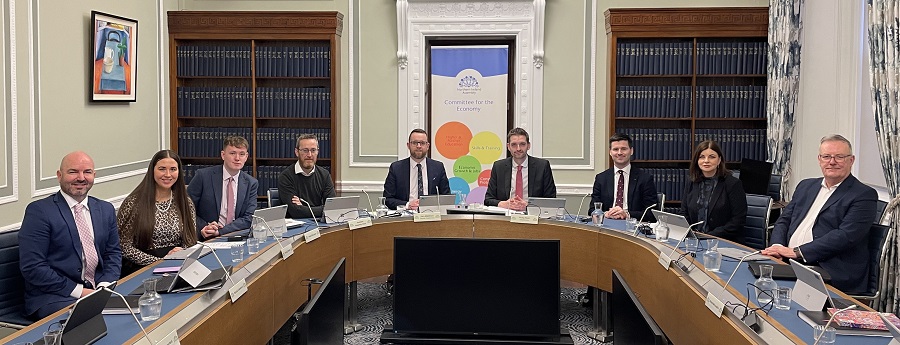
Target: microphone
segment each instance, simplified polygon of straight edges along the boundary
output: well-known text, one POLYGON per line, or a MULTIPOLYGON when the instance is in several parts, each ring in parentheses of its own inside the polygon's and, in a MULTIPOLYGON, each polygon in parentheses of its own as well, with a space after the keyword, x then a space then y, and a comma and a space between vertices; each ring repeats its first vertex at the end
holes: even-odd
POLYGON ((688 233, 677 242, 669 256, 672 257, 677 249, 678 247, 689 234, 690 236, 692 231, 691 228, 704 222, 705 221, 699 221, 699 222, 689 225, 688 229, 688 233))
POLYGON ((849 310, 857 307, 857 305, 852 305, 848 307, 837 311, 830 317, 828 321, 823 328, 823 332, 819 334, 819 336, 815 338, 815 341, 813 345, 817 345, 820 341, 823 336, 824 336, 825 332, 830 325, 838 314, 849 310))
POLYGON ((301 202, 306 204, 308 206, 311 216, 315 223, 317 228, 319 228, 321 227, 318 222, 316 217, 311 207, 311 204, 307 201, 303 199, 298 197, 301 202))
POLYGON ((582 197, 576 216, 575 222, 579 222, 581 213, 580 213, 583 207, 583 204, 586 198, 592 195, 589 193, 587 194, 586 194, 582 197))
MULTIPOLYGON (((373 206, 371 202, 371 199, 368 193, 363 189, 361 189, 361 193, 362 192, 366 195, 368 203, 370 206, 370 210, 372 210, 372 212, 375 212, 376 210, 373 206)), ((372 217, 372 213, 369 213, 369 216, 372 217)), ((373 217, 373 218, 377 218, 378 217, 373 217)), ((377 212, 376 215, 377 216, 377 212)))
POLYGON ((741 257, 735 269, 732 273, 729 278, 724 285, 723 288, 726 289, 734 275, 741 266, 745 259, 753 255, 759 254, 761 251, 758 250, 741 257))
MULTIPOLYGON (((255 215, 251 215, 252 217, 260 219, 263 223, 263 227, 271 234, 283 253, 285 251, 283 246, 280 240, 274 233, 271 229, 267 222, 264 218, 255 215)), ((215 258, 218 260, 218 257, 215 258)), ((221 266, 221 262, 220 260, 220 264, 221 266)), ((226 269, 226 273, 227 275, 227 271, 226 269)))
MULTIPOLYGON (((198 242, 200 245, 211 249, 211 251, 215 258, 217 262, 218 262, 225 273, 226 277, 226 280, 231 280, 231 277, 229 271, 222 262, 216 253, 215 249, 203 242, 198 242)), ((266 227, 268 227, 267 224, 266 227)))
POLYGON ((643 220, 649 210, 658 205, 659 204, 655 203, 645 208, 645 209, 642 214, 642 215, 637 224, 635 227, 635 232, 634 230, 633 236, 637 236, 637 235, 640 230, 640 226, 643 222, 643 220))
MULTIPOLYGON (((139 320, 137 318, 134 313, 130 312, 128 314, 132 315, 134 319, 139 326, 144 336, 150 344, 154 344, 154 343, 139 320)), ((127 308, 130 308, 127 301, 123 295, 111 289, 108 286, 104 285, 99 287, 100 288, 120 297, 127 308)))

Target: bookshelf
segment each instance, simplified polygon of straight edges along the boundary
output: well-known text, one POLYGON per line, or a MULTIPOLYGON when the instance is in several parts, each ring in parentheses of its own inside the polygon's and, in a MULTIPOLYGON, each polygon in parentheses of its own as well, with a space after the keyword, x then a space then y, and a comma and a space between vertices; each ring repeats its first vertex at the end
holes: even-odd
POLYGON ((222 163, 219 154, 224 137, 228 135, 242 135, 250 142, 250 155, 245 170, 259 179, 259 198, 264 199, 267 188, 277 188, 277 177, 283 169, 297 161, 293 149, 298 134, 311 133, 318 135, 320 147, 318 165, 329 170, 334 181, 339 181, 340 123, 340 38, 343 26, 343 14, 336 12, 313 12, 169 11, 168 15, 169 51, 171 147, 182 156, 188 183, 196 169, 222 163))
POLYGON ((666 208, 678 208, 686 182, 691 150, 701 140, 712 139, 720 143, 730 169, 738 169, 741 158, 764 159, 767 121, 765 116, 768 9, 764 7, 729 7, 725 8, 610 8, 605 13, 609 49, 608 80, 609 99, 608 113, 610 133, 620 132, 630 134, 635 140, 634 164, 649 171, 654 177, 658 191, 667 194, 666 208))

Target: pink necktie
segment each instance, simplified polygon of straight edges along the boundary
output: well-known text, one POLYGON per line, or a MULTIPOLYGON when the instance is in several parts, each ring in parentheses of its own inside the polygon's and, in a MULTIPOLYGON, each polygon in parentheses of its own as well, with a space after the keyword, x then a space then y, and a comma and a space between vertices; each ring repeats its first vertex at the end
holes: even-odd
POLYGON ((226 197, 226 224, 230 224, 234 220, 235 214, 235 199, 233 185, 234 179, 233 177, 229 177, 227 184, 226 192, 227 196, 226 197))
POLYGON ((91 229, 88 225, 82 211, 84 205, 78 204, 74 205, 74 216, 79 235, 83 249, 85 269, 84 272, 84 279, 95 285, 95 271, 98 264, 98 255, 93 242, 93 237, 91 233, 91 229))
POLYGON ((517 169, 516 177, 515 190, 515 195, 520 198, 523 198, 523 183, 522 166, 518 164, 517 169))

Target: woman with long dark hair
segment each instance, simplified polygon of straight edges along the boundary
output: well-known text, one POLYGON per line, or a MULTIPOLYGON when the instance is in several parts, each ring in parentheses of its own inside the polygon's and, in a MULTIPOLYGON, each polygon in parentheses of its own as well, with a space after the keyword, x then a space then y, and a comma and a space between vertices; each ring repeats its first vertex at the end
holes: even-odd
POLYGON ((704 140, 694 149, 690 164, 689 175, 691 183, 686 188, 682 202, 681 212, 687 219, 689 223, 704 222, 696 227, 697 231, 740 243, 744 241, 743 228, 747 211, 746 196, 740 180, 732 175, 725 165, 725 157, 720 147, 714 140, 704 140))
POLYGON ((195 222, 195 207, 187 194, 182 171, 182 164, 179 156, 171 150, 161 150, 154 155, 149 164, 148 170, 142 182, 126 197, 118 211, 117 218, 123 257, 122 277, 161 259, 166 255, 194 245, 197 241, 195 222))

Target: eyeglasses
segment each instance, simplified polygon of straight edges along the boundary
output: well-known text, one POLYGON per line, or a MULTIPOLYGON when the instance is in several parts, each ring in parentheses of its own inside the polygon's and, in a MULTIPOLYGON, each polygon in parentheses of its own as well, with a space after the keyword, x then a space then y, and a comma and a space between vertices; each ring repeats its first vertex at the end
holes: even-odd
POLYGON ((320 149, 315 148, 311 149, 305 149, 307 148, 301 149, 297 148, 296 150, 300 153, 304 154, 317 154, 319 150, 320 149))
POLYGON ((428 145, 429 143, 426 141, 413 141, 408 143, 411 145, 416 146, 421 146, 423 147, 428 145))
POLYGON ((837 162, 843 162, 848 158, 853 156, 852 154, 850 155, 843 155, 841 154, 837 155, 823 154, 825 155, 822 154, 818 155, 819 160, 823 162, 829 162, 833 159, 837 162))

